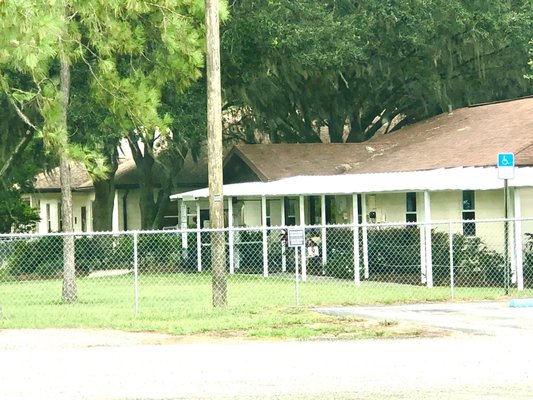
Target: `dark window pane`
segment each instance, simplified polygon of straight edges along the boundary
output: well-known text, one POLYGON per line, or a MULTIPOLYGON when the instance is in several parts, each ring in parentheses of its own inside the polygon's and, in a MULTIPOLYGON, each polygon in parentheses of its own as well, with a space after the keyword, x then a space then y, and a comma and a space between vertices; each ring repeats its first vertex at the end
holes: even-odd
POLYGON ((473 211, 466 211, 462 213, 462 216, 463 220, 474 220, 475 218, 475 212, 473 211))
POLYGON ((463 223, 463 234, 466 236, 475 236, 476 234, 476 227, 475 223, 471 222, 465 222, 467 223, 463 223))
POLYGON ((417 214, 415 213, 407 213, 406 216, 406 222, 409 223, 413 223, 417 222, 417 214))
POLYGON ((417 211, 416 202, 416 193, 414 192, 409 192, 407 193, 406 194, 406 211, 409 212, 415 212, 417 211))
POLYGON ((465 190, 467 191, 463 191, 463 210, 474 210, 475 208, 475 198, 474 191, 470 190, 465 190))

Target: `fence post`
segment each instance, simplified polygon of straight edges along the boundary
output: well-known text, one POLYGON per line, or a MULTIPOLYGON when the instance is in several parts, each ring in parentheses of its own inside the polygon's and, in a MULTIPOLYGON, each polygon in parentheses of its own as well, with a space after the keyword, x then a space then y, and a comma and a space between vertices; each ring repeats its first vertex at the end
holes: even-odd
POLYGON ((133 257, 134 279, 134 314, 136 318, 138 315, 138 233, 134 231, 133 236, 133 257))
POLYGON ((449 260, 450 268, 450 277, 451 297, 452 302, 454 299, 454 261, 453 240, 453 226, 451 222, 449 224, 449 254, 450 262, 449 260))
POLYGON ((234 274, 234 240, 233 217, 233 201, 232 197, 228 197, 228 226, 229 232, 228 230, 229 260, 229 270, 230 274, 234 274))
POLYGON ((369 278, 369 264, 368 239, 367 216, 366 196, 363 192, 361 195, 362 219, 363 224, 362 227, 362 239, 363 253, 364 273, 364 277, 367 281, 369 278))
MULTIPOLYGON (((302 228, 304 231, 304 242, 306 245, 305 234, 305 211, 304 206, 305 208, 304 196, 300 194, 299 199, 299 206, 300 220, 300 224, 302 228)), ((301 262, 302 270, 301 274, 302 276, 302 280, 304 283, 307 279, 307 269, 306 250, 305 245, 301 250, 301 262)))
MULTIPOLYGON (((299 306, 300 304, 299 282, 299 263, 298 259, 299 255, 298 254, 298 250, 299 246, 295 246, 297 247, 294 247, 295 259, 295 280, 296 300, 296 305, 299 306)), ((304 250, 304 247, 300 247, 302 254, 304 250)))
MULTIPOLYGON (((281 218, 281 225, 284 226, 284 231, 286 236, 288 234, 287 229, 285 225, 285 221, 286 217, 285 212, 285 198, 281 197, 281 206, 280 210, 281 218)), ((281 240, 282 262, 282 272, 286 272, 287 268, 286 261, 286 254, 287 248, 285 240, 281 240)))
POLYGON ((516 188, 514 191, 514 234, 515 238, 514 241, 515 248, 516 276, 516 280, 517 290, 522 291, 524 290, 523 268, 524 256, 523 258, 522 237, 522 219, 520 191, 516 188))
POLYGON ((322 224, 321 231, 321 243, 322 267, 323 272, 327 263, 327 235, 326 224, 327 224, 326 217, 326 204, 325 195, 321 195, 321 226, 322 224))
POLYGON ((354 262, 354 282, 357 287, 361 284, 360 279, 360 264, 359 241, 359 235, 358 210, 358 201, 357 194, 352 194, 352 204, 353 234, 354 262))
POLYGON ((425 225, 421 224, 419 225, 420 241, 420 263, 421 283, 425 285, 427 281, 426 276, 426 252, 425 229, 425 225))
POLYGON ((425 238, 426 260, 426 283, 428 288, 433 288, 433 281, 432 258, 432 235, 430 221, 431 223, 431 210, 430 195, 429 191, 424 191, 424 209, 425 231, 425 238))
POLYGON ((196 224, 197 234, 197 266, 198 272, 202 272, 202 249, 201 230, 200 232, 201 226, 201 222, 200 215, 201 217, 200 208, 200 204, 198 201, 196 204, 196 214, 197 220, 196 224))
POLYGON ((267 201, 264 195, 261 198, 261 215, 262 237, 262 244, 263 266, 263 277, 267 277, 269 273, 268 268, 268 247, 267 224, 267 201))

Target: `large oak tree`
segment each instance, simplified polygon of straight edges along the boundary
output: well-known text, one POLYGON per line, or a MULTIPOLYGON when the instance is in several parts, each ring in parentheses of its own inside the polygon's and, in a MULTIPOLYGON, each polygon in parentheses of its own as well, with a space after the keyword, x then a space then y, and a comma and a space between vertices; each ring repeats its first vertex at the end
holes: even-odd
POLYGON ((533 93, 532 83, 524 79, 528 66, 528 45, 533 29, 533 9, 531 0, 410 0, 406 1, 354 0, 259 0, 253 1, 237 0, 231 3, 232 20, 225 26, 222 38, 224 61, 224 84, 228 110, 233 111, 239 122, 232 130, 250 141, 256 140, 252 133, 257 129, 268 134, 273 142, 307 142, 320 140, 320 128, 328 127, 330 141, 363 141, 371 137, 380 129, 384 131, 452 109, 475 103, 516 97, 533 93))

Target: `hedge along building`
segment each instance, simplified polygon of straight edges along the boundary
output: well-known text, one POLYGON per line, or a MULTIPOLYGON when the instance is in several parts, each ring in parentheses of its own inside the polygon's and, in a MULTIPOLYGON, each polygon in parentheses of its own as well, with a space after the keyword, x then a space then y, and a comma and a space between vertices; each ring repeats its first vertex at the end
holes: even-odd
MULTIPOLYGON (((268 276, 267 226, 294 225, 321 225, 322 262, 327 262, 327 243, 324 225, 341 223, 355 226, 364 222, 362 230, 363 252, 359 255, 358 246, 354 246, 355 282, 360 283, 359 263, 364 266, 364 278, 368 278, 367 223, 418 222, 424 224, 420 232, 422 279, 429 287, 433 286, 431 232, 431 222, 504 218, 503 181, 499 179, 496 164, 497 154, 504 152, 516 154, 516 177, 509 181, 509 215, 518 219, 533 216, 533 97, 458 109, 359 144, 298 144, 236 145, 226 158, 224 170, 225 178, 224 193, 229 226, 263 226, 263 273, 268 276)), ((208 226, 208 189, 202 189, 170 196, 174 200, 180 200, 181 226, 208 226)), ((523 287, 521 273, 523 232, 533 231, 533 222, 516 222, 510 242, 514 278, 519 289, 523 287)), ((465 236, 492 237, 493 242, 504 243, 504 223, 499 223, 498 229, 466 221, 460 226, 465 236)), ((229 234, 230 272, 234 271, 232 252, 234 237, 229 234)), ((306 277, 306 259, 302 256, 302 277, 306 277)), ((355 229, 354 244, 359 231, 355 229)))
MULTIPOLYGON (((120 160, 115 176, 115 190, 112 215, 112 228, 114 232, 141 229, 141 218, 139 202, 140 193, 136 165, 130 155, 126 152, 120 160)), ((32 207, 38 210, 41 219, 37 226, 36 232, 41 234, 61 231, 61 192, 59 168, 55 168, 49 172, 37 175, 33 192, 22 195, 26 202, 32 207)), ((93 204, 95 196, 93 183, 85 167, 79 163, 73 161, 71 168, 74 232, 93 232, 93 204)), ((207 180, 206 163, 203 158, 197 163, 188 155, 181 171, 177 176, 175 184, 181 190, 186 191, 205 186, 207 180)), ((175 227, 178 222, 178 211, 175 203, 171 205, 167 210, 164 218, 166 226, 175 227)), ((158 195, 155 191, 154 197, 158 195)))

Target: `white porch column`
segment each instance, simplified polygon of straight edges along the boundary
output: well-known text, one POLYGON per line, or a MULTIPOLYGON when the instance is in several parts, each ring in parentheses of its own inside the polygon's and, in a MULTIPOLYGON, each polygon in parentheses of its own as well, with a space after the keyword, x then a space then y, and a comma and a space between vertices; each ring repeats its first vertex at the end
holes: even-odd
POLYGON ((327 230, 325 226, 327 222, 326 219, 326 204, 325 195, 321 195, 320 200, 321 198, 321 226, 322 224, 321 233, 321 245, 322 261, 322 265, 325 266, 327 262, 327 230))
POLYGON ((118 210, 119 205, 118 194, 118 190, 115 190, 114 200, 113 202, 112 223, 112 231, 114 232, 118 232, 119 230, 119 208, 118 210))
POLYGON ((187 204, 182 199, 180 202, 180 222, 179 227, 183 232, 181 233, 182 241, 182 248, 187 249, 188 247, 188 238, 186 230, 187 230, 188 226, 187 227, 188 217, 188 211, 187 204))
POLYGON ((368 256, 369 258, 368 251, 368 229, 366 225, 367 223, 367 211, 366 198, 366 194, 362 193, 361 196, 362 215, 363 219, 362 232, 363 257, 364 269, 364 278, 369 280, 369 263, 368 256))
MULTIPOLYGON (((304 240, 304 247, 302 248, 301 255, 301 262, 302 272, 301 270, 302 281, 306 281, 307 277, 306 264, 307 248, 307 244, 304 240)), ((299 199, 299 206, 300 224, 303 228, 305 225, 305 208, 304 196, 300 194, 299 199)), ((305 233, 304 236, 305 238, 305 233)))
POLYGON ((44 233, 48 233, 48 219, 51 217, 48 215, 48 211, 49 207, 47 209, 47 204, 50 204, 44 201, 40 201, 40 211, 39 215, 41 216, 41 220, 39 221, 38 228, 38 233, 42 234, 44 233))
POLYGON ((431 226, 430 224, 431 220, 431 214, 430 195, 430 191, 424 191, 424 204, 425 226, 425 235, 426 267, 426 271, 427 287, 432 289, 433 285, 432 257, 432 249, 431 226))
POLYGON ((360 263, 359 242, 359 234, 358 211, 358 198, 357 194, 352 194, 352 212, 353 234, 354 258, 354 281, 355 285, 360 286, 360 271, 359 267, 360 263))
POLYGON ((93 213, 92 204, 94 199, 90 197, 89 197, 86 202, 86 207, 87 213, 86 218, 87 218, 86 222, 87 226, 87 232, 93 232, 94 229, 93 224, 93 213))
POLYGON ((197 239, 197 268, 200 273, 202 270, 202 251, 201 234, 200 230, 201 228, 200 223, 201 225, 200 216, 200 205, 198 201, 196 203, 196 217, 197 239))
POLYGON ((263 195, 261 198, 262 229, 263 259, 263 274, 266 278, 268 275, 268 254, 267 231, 267 225, 266 202, 266 197, 263 195))
POLYGON ((229 270, 230 274, 234 274, 234 242, 233 219, 233 206, 232 197, 227 197, 228 205, 228 225, 229 233, 228 231, 229 259, 229 270))
POLYGON ((514 191, 514 216, 515 220, 514 225, 514 241, 515 249, 514 249, 516 265, 516 274, 513 274, 513 283, 516 282, 517 288, 520 291, 524 290, 523 267, 523 260, 522 237, 522 224, 521 217, 522 219, 521 208, 521 201, 520 190, 516 188, 514 191))
MULTIPOLYGON (((282 272, 286 272, 287 268, 286 263, 286 245, 285 240, 281 240, 282 256, 282 272)), ((281 226, 285 226, 285 222, 286 217, 285 210, 285 200, 282 196, 280 204, 281 208, 280 210, 281 212, 281 226)), ((285 233, 287 236, 287 228, 285 227, 285 233)))

